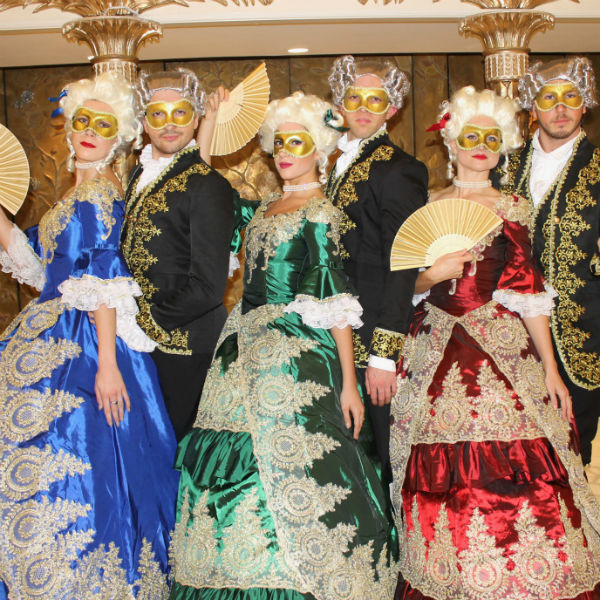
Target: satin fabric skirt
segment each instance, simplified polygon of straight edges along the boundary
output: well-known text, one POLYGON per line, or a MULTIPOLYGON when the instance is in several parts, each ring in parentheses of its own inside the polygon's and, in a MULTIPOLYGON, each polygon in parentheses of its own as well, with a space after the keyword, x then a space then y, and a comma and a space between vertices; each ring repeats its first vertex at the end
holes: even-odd
MULTIPOLYGON (((389 570, 391 578, 386 577, 388 599, 393 595, 397 549, 397 535, 378 469, 345 427, 339 401, 341 374, 334 343, 328 331, 305 327, 295 313, 265 324, 258 311, 256 320, 246 327, 254 338, 240 342, 232 314, 223 335, 201 399, 197 425, 179 444, 176 467, 181 473, 173 548, 174 580, 170 600, 314 600, 325 596, 311 587, 328 552, 334 559, 346 543, 351 551, 361 547, 357 580, 363 575, 365 583, 379 589, 374 563, 389 570), (323 497, 318 506, 328 505, 309 534, 319 530, 319 541, 306 535, 305 522, 313 518, 311 504, 315 499, 303 496, 306 485, 314 497, 323 497), (283 503, 290 501, 298 512, 291 523, 282 519, 283 503), (259 416, 273 413, 271 428, 259 429, 259 416), (253 365, 264 364, 269 356, 269 374, 255 373, 253 365), (292 544, 297 558, 290 563, 283 552, 292 544), (296 480, 299 487, 290 497, 283 487, 296 480), (246 362, 239 349, 246 346, 251 357, 246 362), (277 476, 285 468, 294 476, 277 476), (315 540, 313 555, 308 540, 315 540), (287 532, 295 540, 288 545, 287 532), (290 408, 292 402, 298 402, 298 409, 290 408), (262 446, 265 437, 273 441, 262 446), (342 494, 332 503, 333 494, 342 494), (268 438, 281 432, 283 437, 268 438), (304 588, 295 587, 304 580, 304 588), (246 418, 251 406, 254 412, 246 418)), ((327 582, 314 583, 319 590, 327 582)), ((358 598, 350 589, 348 598, 358 598)))
POLYGON ((398 404, 391 409, 396 421, 392 436, 408 455, 402 472, 396 471, 395 505, 401 521, 402 575, 406 583, 399 584, 396 599, 473 600, 516 598, 524 600, 581 598, 587 600, 597 597, 597 586, 600 581, 600 547, 598 531, 598 506, 586 482, 577 448, 576 432, 551 405, 545 391, 543 371, 532 343, 519 317, 494 302, 462 316, 452 316, 433 306, 427 311, 417 309, 401 366, 398 404))
POLYGON ((103 410, 98 409, 94 388, 97 365, 97 337, 86 313, 65 309, 58 299, 40 304, 31 303, 7 330, 0 342, 0 375, 3 394, 0 410, 0 572, 12 599, 42 598, 46 599, 85 598, 93 591, 101 596, 109 590, 121 600, 140 596, 146 599, 160 600, 168 594, 167 580, 169 535, 174 525, 178 473, 173 468, 176 445, 174 434, 163 404, 156 368, 148 354, 132 351, 117 337, 117 361, 132 404, 120 426, 108 427, 103 410))

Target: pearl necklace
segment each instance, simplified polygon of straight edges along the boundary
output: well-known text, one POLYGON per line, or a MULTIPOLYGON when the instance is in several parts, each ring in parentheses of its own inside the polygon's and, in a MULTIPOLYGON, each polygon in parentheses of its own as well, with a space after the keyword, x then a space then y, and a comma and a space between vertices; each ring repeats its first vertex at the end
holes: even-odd
POLYGON ((84 162, 76 161, 75 164, 76 168, 84 170, 95 168, 98 170, 101 170, 97 168, 99 167, 103 168, 107 166, 104 164, 104 160, 98 160, 100 161, 88 162, 84 162))
POLYGON ((302 191, 321 187, 321 184, 318 180, 313 182, 305 183, 293 185, 283 185, 283 192, 289 192, 302 191))
POLYGON ((455 187, 460 188, 467 189, 471 189, 486 188, 491 187, 492 184, 490 179, 485 180, 481 181, 476 181, 460 180, 453 176, 452 182, 455 187))

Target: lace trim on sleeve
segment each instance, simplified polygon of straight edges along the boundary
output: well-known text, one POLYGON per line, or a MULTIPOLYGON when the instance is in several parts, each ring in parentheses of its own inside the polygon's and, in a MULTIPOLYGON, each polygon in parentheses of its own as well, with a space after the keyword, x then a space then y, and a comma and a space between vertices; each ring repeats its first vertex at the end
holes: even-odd
POLYGON ((430 290, 428 290, 420 294, 415 293, 412 298, 412 303, 415 308, 422 300, 423 300, 427 298, 430 294, 430 290))
POLYGON ((362 307, 356 298, 350 294, 340 294, 320 300, 314 297, 300 294, 295 297, 297 298, 284 308, 286 313, 296 312, 301 316, 304 324, 315 328, 330 329, 335 326, 341 329, 349 325, 355 330, 364 324, 360 318, 363 312, 362 307))
POLYGON ((117 334, 131 349, 142 352, 150 352, 158 345, 148 337, 138 325, 135 317, 138 312, 138 307, 134 297, 143 295, 139 286, 132 278, 121 277, 105 280, 88 275, 84 275, 80 278, 70 278, 60 284, 58 288, 62 295, 62 302, 72 308, 83 311, 94 311, 103 304, 110 308, 116 308, 116 320, 117 334))
POLYGON ((46 279, 42 262, 28 243, 27 236, 15 225, 12 226, 9 246, 6 251, 0 249, 0 265, 3 272, 10 273, 21 283, 29 285, 35 288, 39 291, 43 289, 46 279))
POLYGON ((232 253, 230 254, 229 263, 229 270, 228 277, 230 278, 234 275, 235 271, 239 269, 240 267, 240 263, 237 255, 232 253))
POLYGON ((534 294, 524 294, 509 290, 496 290, 493 292, 492 299, 503 305, 510 310, 517 313, 522 317, 533 317, 541 315, 550 316, 554 303, 553 298, 558 297, 557 293, 549 284, 545 283, 545 292, 534 294))

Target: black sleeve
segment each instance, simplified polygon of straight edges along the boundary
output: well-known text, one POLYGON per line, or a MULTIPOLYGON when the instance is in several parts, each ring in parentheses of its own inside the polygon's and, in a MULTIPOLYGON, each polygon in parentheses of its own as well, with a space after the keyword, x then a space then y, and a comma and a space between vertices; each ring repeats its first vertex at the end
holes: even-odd
POLYGON ((390 257, 392 245, 398 229, 411 214, 427 202, 428 173, 425 165, 418 160, 400 160, 376 179, 377 195, 381 217, 381 229, 386 275, 381 306, 371 344, 370 353, 387 358, 394 358, 401 345, 401 339, 407 333, 412 313, 412 299, 418 269, 390 271, 390 257))
POLYGON ((190 223, 190 264, 188 280, 178 292, 158 304, 154 304, 151 308, 152 317, 162 328, 169 330, 186 325, 219 306, 223 302, 228 274, 230 248, 233 226, 233 191, 227 180, 219 176, 198 176, 190 179, 189 217, 190 223))

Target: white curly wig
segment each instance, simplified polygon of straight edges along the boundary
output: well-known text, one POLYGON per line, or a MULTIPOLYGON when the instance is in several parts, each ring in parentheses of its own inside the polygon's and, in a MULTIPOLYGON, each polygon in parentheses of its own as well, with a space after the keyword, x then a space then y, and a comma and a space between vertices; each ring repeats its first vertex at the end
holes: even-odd
POLYGON ((507 153, 519 147, 523 141, 516 116, 520 109, 517 102, 511 99, 497 95, 494 91, 486 89, 478 92, 473 86, 466 86, 457 91, 449 100, 443 101, 439 117, 441 121, 447 113, 450 116, 441 132, 445 144, 452 160, 456 158, 449 141, 456 140, 465 125, 473 118, 477 116, 486 116, 495 120, 502 132, 502 140, 501 153, 507 153))
POLYGON ((180 93, 182 97, 189 101, 192 105, 196 115, 202 117, 205 113, 205 107, 206 95, 196 74, 192 70, 180 67, 176 70, 155 72, 151 73, 144 71, 140 71, 138 82, 136 88, 142 109, 142 117, 145 106, 150 102, 153 95, 160 90, 174 90, 180 93))
POLYGON ((403 106, 403 101, 410 89, 410 82, 408 76, 394 64, 389 61, 382 62, 371 59, 355 59, 351 54, 337 58, 328 79, 332 94, 333 101, 337 106, 341 106, 348 87, 354 85, 355 80, 362 75, 373 75, 379 78, 390 99, 391 105, 399 109, 403 106))
POLYGON ((310 134, 315 144, 319 157, 318 163, 321 184, 326 182, 326 169, 329 155, 335 149, 337 142, 341 136, 341 132, 333 128, 343 126, 343 116, 337 112, 332 104, 314 95, 306 95, 300 90, 285 98, 271 101, 268 105, 264 120, 258 132, 261 146, 265 152, 272 154, 274 149, 274 133, 281 124, 288 122, 297 123, 303 126, 310 134))
POLYGON ((106 72, 93 79, 83 79, 69 84, 64 88, 66 95, 60 99, 60 105, 66 118, 65 127, 70 154, 68 169, 73 172, 74 166, 74 150, 71 140, 72 130, 71 121, 76 109, 82 106, 87 100, 96 100, 109 104, 117 118, 118 126, 117 141, 109 154, 103 162, 103 166, 110 164, 120 154, 125 154, 131 143, 134 149, 141 147, 142 126, 137 117, 138 109, 136 94, 133 86, 114 72, 106 72))
POLYGON ((538 62, 531 66, 520 79, 518 85, 520 96, 521 106, 528 111, 533 107, 536 96, 544 85, 553 80, 564 80, 573 83, 581 94, 584 100, 584 105, 588 108, 593 108, 598 104, 594 71, 591 62, 585 57, 577 56, 570 59, 561 59, 546 63, 538 62))

